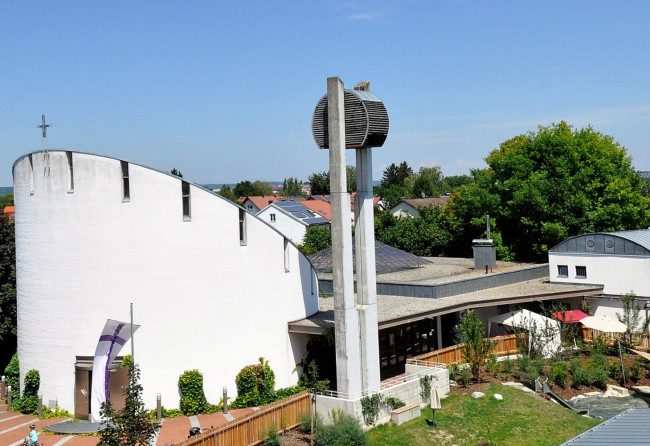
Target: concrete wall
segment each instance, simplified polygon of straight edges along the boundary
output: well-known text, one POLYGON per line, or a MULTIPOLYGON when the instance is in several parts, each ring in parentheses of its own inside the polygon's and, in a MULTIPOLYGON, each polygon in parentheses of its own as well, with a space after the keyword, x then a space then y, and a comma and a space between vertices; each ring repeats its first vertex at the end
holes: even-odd
MULTIPOLYGON (((134 305, 135 323, 142 326, 135 335, 135 361, 140 365, 145 405, 155 408, 156 394, 162 394, 162 404, 168 408, 179 407, 178 378, 185 370, 197 369, 203 373, 207 400, 217 403, 225 385, 232 396, 235 392, 234 377, 244 365, 255 363, 263 356, 275 372, 277 388, 292 385, 298 380, 293 367, 303 358, 305 343, 301 337, 290 337, 286 322, 310 316, 318 310, 316 275, 307 259, 291 244, 287 247, 290 270, 285 272, 285 237, 254 216, 246 213, 246 245, 239 244, 239 207, 217 195, 191 184, 191 220, 183 219, 180 178, 129 163, 130 200, 123 201, 121 161, 88 154, 72 153, 74 187, 71 191, 66 152, 32 153, 33 168, 27 155, 14 164, 14 195, 16 206, 18 345, 22 379, 29 369, 39 369, 44 402, 57 399, 62 408, 73 411, 75 356, 92 356, 106 318, 129 321, 129 303, 134 305)), ((130 353, 131 347, 127 342, 120 354, 130 353)))
MULTIPOLYGON (((441 396, 446 396, 449 392, 449 374, 447 369, 442 369, 417 366, 406 364, 406 375, 414 378, 411 380, 380 391, 384 398, 393 397, 402 400, 406 405, 415 404, 419 404, 423 407, 428 406, 428 400, 423 402, 420 396, 421 387, 420 384, 420 376, 431 375, 436 378, 438 392, 441 396)), ((331 411, 341 410, 347 414, 353 415, 362 425, 364 422, 363 413, 360 398, 353 400, 322 395, 318 395, 316 399, 316 413, 326 424, 331 422, 331 411)), ((377 422, 378 424, 387 423, 390 419, 390 411, 385 406, 380 412, 377 422)))
POLYGON ((573 253, 549 253, 549 269, 551 282, 572 283, 603 284, 605 294, 623 294, 634 292, 637 296, 650 297, 650 258, 646 256, 622 255, 605 255, 573 253), (586 266, 587 278, 576 278, 575 266, 586 266), (568 269, 568 277, 558 277, 558 265, 566 265, 568 269))

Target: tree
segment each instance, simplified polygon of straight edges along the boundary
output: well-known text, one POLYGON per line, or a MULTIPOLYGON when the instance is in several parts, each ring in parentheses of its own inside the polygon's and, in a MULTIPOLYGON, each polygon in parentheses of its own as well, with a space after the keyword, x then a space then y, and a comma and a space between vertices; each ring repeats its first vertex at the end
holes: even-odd
POLYGON ((139 367, 135 363, 129 370, 129 385, 123 390, 126 396, 125 407, 116 413, 110 402, 103 403, 101 411, 102 416, 110 420, 100 432, 101 438, 99 445, 106 446, 129 445, 139 445, 144 446, 148 444, 160 427, 159 423, 150 421, 141 396, 143 387, 139 384, 140 374, 139 367))
POLYGON ((418 207, 419 216, 410 218, 398 218, 387 212, 378 215, 375 222, 376 239, 381 242, 419 256, 438 256, 444 254, 447 245, 451 238, 449 231, 444 227, 440 215, 442 211, 438 205, 431 207, 418 207))
POLYGON ((480 382, 480 369, 487 359, 494 348, 494 343, 488 339, 484 337, 484 326, 475 310, 468 310, 463 316, 457 328, 461 337, 460 341, 463 342, 460 348, 463 354, 465 361, 469 364, 471 373, 476 381, 480 382))
POLYGON ((302 195, 302 181, 293 177, 285 178, 283 182, 283 186, 281 194, 286 197, 291 196, 297 196, 302 195))
POLYGON ((0 366, 7 364, 11 357, 12 352, 16 352, 17 316, 16 298, 15 249, 15 228, 13 222, 7 216, 0 214, 0 347, 0 366))
POLYGON ((232 190, 232 193, 237 197, 253 196, 255 195, 254 191, 253 182, 246 180, 238 182, 232 190))
POLYGON ((346 178, 347 192, 350 193, 356 192, 357 188, 356 177, 356 167, 347 164, 346 169, 346 178))
POLYGON ((455 236, 464 243, 478 235, 473 225, 463 224, 488 213, 495 217, 505 248, 514 253, 518 260, 539 261, 544 259, 548 250, 567 237, 590 232, 636 229, 647 226, 650 216, 648 197, 643 197, 641 179, 634 170, 624 148, 608 136, 595 131, 590 127, 576 131, 564 121, 513 138, 504 142, 486 158, 488 169, 473 171, 475 183, 459 187, 452 195, 446 210, 451 225, 456 231, 455 236))
POLYGON ((227 185, 223 185, 220 189, 218 193, 220 195, 234 202, 237 202, 238 197, 234 194, 232 189, 227 185))
POLYGON ((308 256, 312 255, 331 246, 331 232, 328 227, 320 226, 310 226, 307 230, 303 238, 303 243, 299 247, 304 254, 308 256))
POLYGON ((387 188, 393 185, 404 186, 404 182, 409 175, 413 174, 413 171, 404 160, 399 166, 393 163, 386 168, 383 173, 380 185, 384 188, 387 188))
POLYGON ((473 183, 473 178, 468 175, 457 175, 453 176, 448 176, 444 178, 443 185, 443 193, 451 193, 457 188, 463 185, 467 185, 473 183))
POLYGON ((170 172, 171 174, 176 176, 180 178, 183 178, 183 174, 178 170, 176 168, 172 168, 172 170, 170 172))
POLYGON ((626 330, 621 339, 624 346, 628 348, 633 348, 639 344, 641 336, 643 333, 647 332, 650 320, 641 316, 641 309, 636 301, 636 297, 634 293, 631 292, 620 297, 623 304, 623 314, 616 313, 618 320, 626 326, 626 330))
POLYGON ((13 206, 14 204, 13 193, 9 193, 1 195, 0 196, 0 213, 4 207, 7 206, 13 206))
POLYGON ((268 182, 260 180, 257 180, 253 182, 253 195, 258 196, 273 195, 272 186, 268 182))
POLYGON ((330 178, 329 171, 323 171, 323 172, 311 174, 308 178, 308 180, 311 185, 311 195, 330 195, 330 178))
POLYGON ((440 196, 443 191, 443 180, 444 176, 439 166, 432 166, 430 167, 421 167, 418 173, 409 175, 404 181, 404 184, 409 191, 409 196, 413 198, 436 197, 440 196))

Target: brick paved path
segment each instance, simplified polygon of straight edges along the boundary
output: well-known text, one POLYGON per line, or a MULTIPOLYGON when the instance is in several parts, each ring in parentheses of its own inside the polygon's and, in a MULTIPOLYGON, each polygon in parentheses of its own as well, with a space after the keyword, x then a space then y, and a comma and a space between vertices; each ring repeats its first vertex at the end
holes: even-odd
MULTIPOLYGON (((35 424, 37 432, 39 432, 39 442, 44 446, 94 446, 100 441, 98 436, 80 436, 52 434, 41 432, 42 427, 65 421, 61 419, 52 419, 40 420, 36 417, 31 415, 25 415, 7 410, 7 406, 0 404, 0 446, 16 446, 21 444, 23 440, 29 433, 31 424, 35 424)), ((170 446, 188 438, 189 431, 192 426, 189 416, 164 419, 157 439, 156 446, 170 446)), ((200 415, 196 417, 201 428, 206 429, 219 426, 228 422, 225 416, 221 413, 205 415, 200 415)), ((250 409, 234 409, 229 412, 235 419, 245 416, 254 411, 250 409)))

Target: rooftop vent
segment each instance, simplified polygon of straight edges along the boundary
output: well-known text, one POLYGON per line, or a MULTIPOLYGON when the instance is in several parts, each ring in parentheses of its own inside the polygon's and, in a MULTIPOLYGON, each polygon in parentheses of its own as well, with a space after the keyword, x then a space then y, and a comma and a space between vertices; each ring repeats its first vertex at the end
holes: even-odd
MULTIPOLYGON (((389 121, 387 111, 382 101, 374 94, 370 92, 369 82, 365 81, 357 84, 354 90, 344 90, 345 128, 346 149, 381 147, 385 142, 389 127, 389 121)), ((328 100, 326 94, 319 101, 315 109, 312 122, 312 131, 315 142, 320 149, 328 149, 329 142, 328 127, 328 100)))

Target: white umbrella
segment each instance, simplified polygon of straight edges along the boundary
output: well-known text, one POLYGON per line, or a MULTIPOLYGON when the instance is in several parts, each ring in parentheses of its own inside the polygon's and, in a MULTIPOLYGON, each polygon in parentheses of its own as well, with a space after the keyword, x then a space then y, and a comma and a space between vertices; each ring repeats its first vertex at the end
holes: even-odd
POLYGON ((604 316, 589 316, 579 320, 585 327, 596 330, 609 333, 624 333, 627 329, 626 325, 617 320, 604 316))
POLYGON ((437 381, 434 377, 431 382, 430 401, 430 406, 432 410, 432 418, 429 425, 436 427, 434 420, 435 414, 435 409, 441 409, 441 404, 439 395, 437 387, 437 381))

